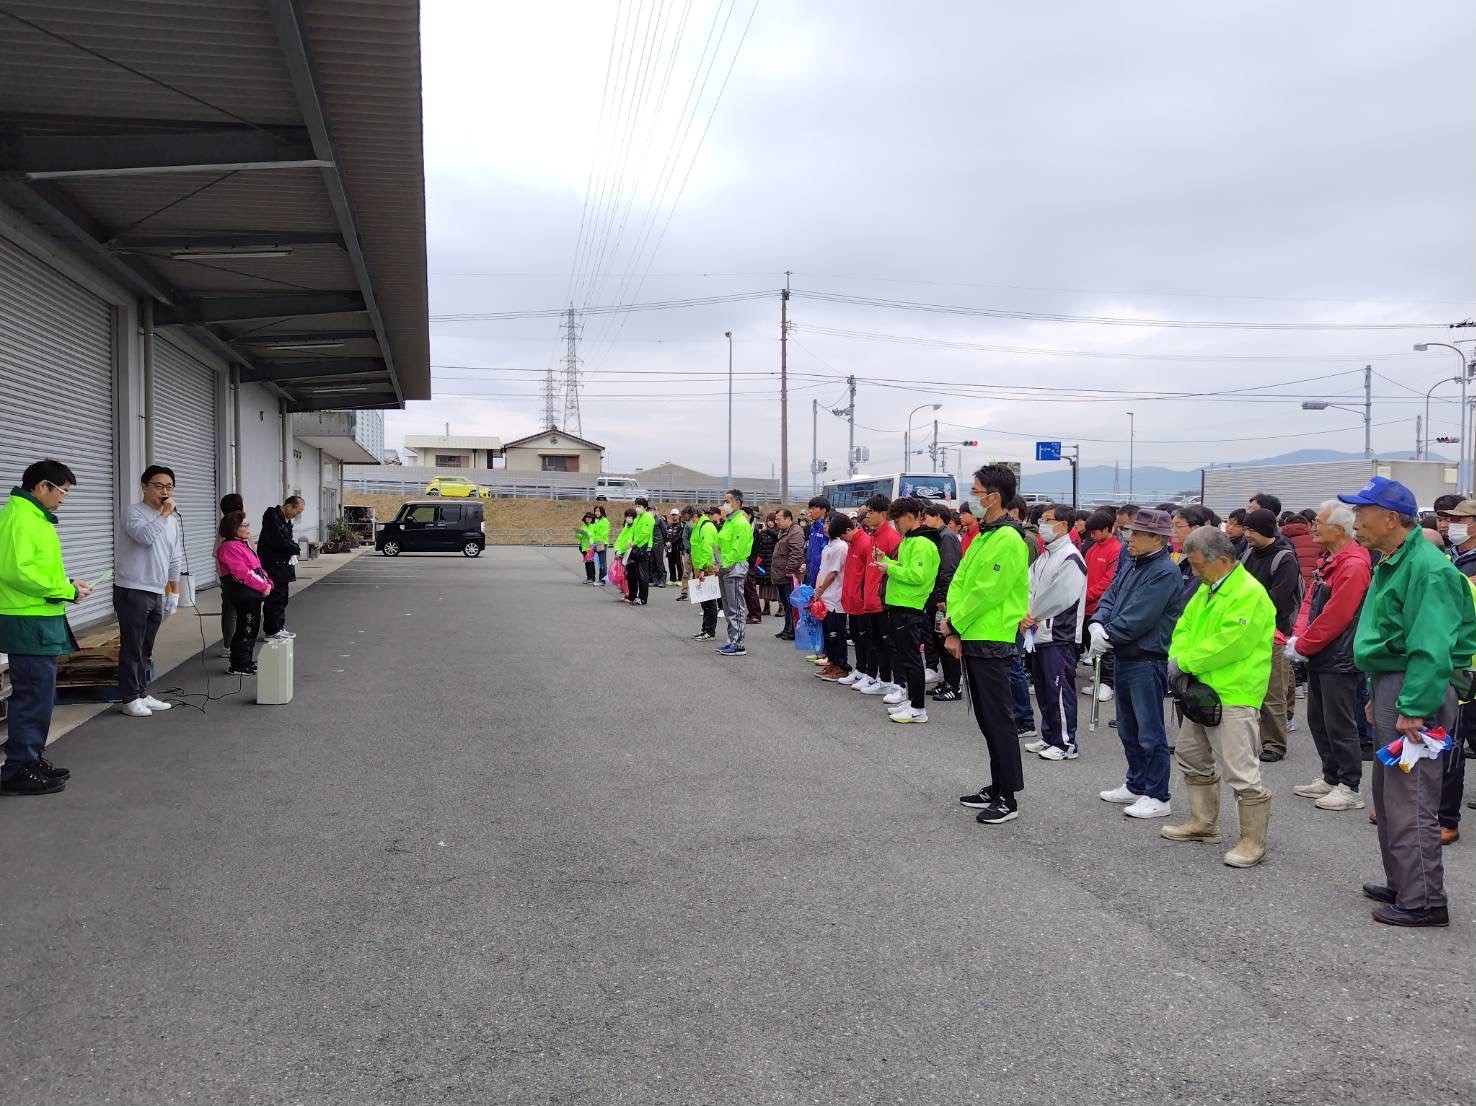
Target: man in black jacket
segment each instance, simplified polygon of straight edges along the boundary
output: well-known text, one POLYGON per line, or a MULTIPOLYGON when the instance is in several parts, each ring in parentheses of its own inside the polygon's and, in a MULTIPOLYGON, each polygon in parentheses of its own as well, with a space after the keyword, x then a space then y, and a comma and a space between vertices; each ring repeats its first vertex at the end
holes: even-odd
POLYGON ((263 630, 267 638, 290 638, 296 636, 285 629, 285 614, 289 599, 289 584, 296 579, 295 569, 298 547, 293 534, 293 521, 301 515, 305 505, 301 496, 291 495, 279 506, 269 507, 263 515, 258 545, 258 557, 274 585, 263 606, 263 630))
POLYGON ((927 681, 938 683, 931 696, 936 701, 950 702, 961 700, 962 663, 943 648, 943 638, 937 631, 937 613, 940 608, 946 610, 947 591, 962 557, 961 538, 947 526, 950 520, 957 517, 948 507, 930 501, 923 509, 923 526, 937 529, 940 564, 934 589, 925 607, 924 639, 927 644, 927 681))
POLYGON ((1276 516, 1268 509, 1258 508, 1247 512, 1243 530, 1248 545, 1241 560, 1248 572, 1262 584, 1275 606, 1277 639, 1272 645, 1272 669, 1267 693, 1260 712, 1261 761, 1271 762, 1283 760, 1287 750, 1287 690, 1290 661, 1285 655, 1284 644, 1291 635, 1302 597, 1302 577, 1296 552, 1290 541, 1278 531, 1276 516))

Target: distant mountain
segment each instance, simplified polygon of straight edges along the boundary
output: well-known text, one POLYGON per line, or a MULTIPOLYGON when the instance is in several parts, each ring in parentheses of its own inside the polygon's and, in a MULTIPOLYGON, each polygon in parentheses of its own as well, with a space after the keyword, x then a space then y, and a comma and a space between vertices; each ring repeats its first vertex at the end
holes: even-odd
MULTIPOLYGON (((1133 473, 1131 495, 1137 501, 1168 499, 1186 493, 1197 494, 1200 486, 1200 468, 1180 470, 1159 466, 1136 466, 1133 473)), ((1082 501, 1125 500, 1130 495, 1127 467, 1115 470, 1111 465, 1084 466, 1080 474, 1080 497, 1082 501)), ((1027 464, 1022 479, 1022 490, 1034 494, 1043 494, 1066 499, 1070 498, 1070 468, 1064 464, 1041 471, 1042 466, 1027 464)), ((1360 459, 1362 454, 1323 449, 1302 449, 1258 460, 1230 463, 1215 463, 1213 467, 1239 467, 1282 464, 1297 464, 1360 459)), ((1404 450, 1377 454, 1380 458, 1398 460, 1414 458, 1413 451, 1404 450)), ((1448 460, 1440 455, 1431 455, 1430 460, 1448 460)))

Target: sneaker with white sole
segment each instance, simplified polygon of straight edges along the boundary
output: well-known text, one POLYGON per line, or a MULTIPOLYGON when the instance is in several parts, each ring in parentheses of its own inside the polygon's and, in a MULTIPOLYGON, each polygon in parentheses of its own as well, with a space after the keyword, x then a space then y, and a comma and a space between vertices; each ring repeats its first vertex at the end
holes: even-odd
POLYGON ((880 695, 884 696, 891 693, 893 686, 889 683, 874 678, 866 686, 858 689, 862 694, 869 695, 880 695))
POLYGON ((126 716, 136 718, 144 718, 152 716, 152 712, 145 704, 144 699, 138 698, 125 704, 122 709, 122 713, 126 716))
POLYGON ((1124 784, 1115 789, 1099 792, 1099 796, 1103 801, 1116 804, 1134 804, 1144 797, 1133 792, 1124 784))
POLYGON ((1294 786, 1293 793, 1297 796, 1318 799, 1328 794, 1334 789, 1334 785, 1328 783, 1320 777, 1311 783, 1294 786))
POLYGON ((284 629, 272 634, 266 636, 266 640, 288 640, 295 639, 296 635, 292 632, 284 629))
POLYGON ((1043 740, 1036 740, 1023 746, 1024 751, 1037 754, 1041 753, 1044 749, 1048 747, 1048 743, 1043 740))
POLYGON ((1098 702, 1106 703, 1113 700, 1114 696, 1112 688, 1104 684, 1099 688, 1097 696, 1098 702))
POLYGON ((928 723, 928 716, 925 708, 912 708, 909 704, 890 713, 889 717, 893 723, 928 723))
POLYGON ((1083 697, 1092 695, 1092 683, 1090 681, 1083 683, 1078 693, 1083 697))
POLYGON ((849 674, 834 681, 838 684, 844 686, 853 686, 858 680, 862 679, 862 674, 856 670, 852 670, 849 674))
POLYGON ((1051 761, 1064 761, 1078 759, 1079 753, 1075 747, 1068 747, 1064 749, 1056 746, 1047 744, 1044 748, 1038 751, 1038 755, 1041 759, 1051 761))
POLYGON ((1359 792, 1343 784, 1338 784, 1325 795, 1317 799, 1314 804, 1319 809, 1333 811, 1363 810, 1366 805, 1359 792))
POLYGON ((875 678, 864 674, 859 674, 857 678, 851 686, 851 690, 859 692, 866 692, 868 688, 878 683, 875 678))
POLYGON ((907 698, 907 694, 905 690, 897 685, 893 684, 888 692, 883 699, 883 704, 894 705, 899 705, 907 698))
POLYGON ((942 674, 941 670, 929 669, 925 669, 925 688, 931 688, 936 686, 942 682, 942 674))
POLYGON ((170 710, 173 704, 159 700, 150 695, 146 695, 141 702, 153 713, 170 710))
POLYGON ((1166 817, 1171 814, 1170 802, 1158 800, 1149 796, 1140 796, 1134 803, 1124 808, 1124 814, 1129 817, 1141 819, 1146 819, 1166 817))

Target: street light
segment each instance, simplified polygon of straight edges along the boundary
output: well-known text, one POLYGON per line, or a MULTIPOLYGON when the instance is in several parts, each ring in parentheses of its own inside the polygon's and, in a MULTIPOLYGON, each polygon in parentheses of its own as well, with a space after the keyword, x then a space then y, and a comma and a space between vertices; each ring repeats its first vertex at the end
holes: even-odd
POLYGON ((726 331, 723 336, 727 339, 728 349, 728 429, 727 458, 727 474, 726 483, 732 487, 732 447, 733 411, 733 336, 731 331, 726 331))
POLYGON ((1463 494, 1469 489, 1469 481, 1467 471, 1467 444, 1470 434, 1470 418, 1468 406, 1468 371, 1465 352, 1452 344, 1437 342, 1415 343, 1413 349, 1417 352, 1425 352, 1434 347, 1446 348, 1456 353, 1460 359, 1461 369, 1461 392, 1460 407, 1461 417, 1459 439, 1458 484, 1463 494))
POLYGON ((910 446, 912 423, 913 417, 918 411, 930 409, 935 411, 941 409, 942 403, 934 403, 920 405, 912 410, 909 414, 907 429, 904 441, 904 450, 903 471, 905 472, 910 465, 912 455, 910 446))

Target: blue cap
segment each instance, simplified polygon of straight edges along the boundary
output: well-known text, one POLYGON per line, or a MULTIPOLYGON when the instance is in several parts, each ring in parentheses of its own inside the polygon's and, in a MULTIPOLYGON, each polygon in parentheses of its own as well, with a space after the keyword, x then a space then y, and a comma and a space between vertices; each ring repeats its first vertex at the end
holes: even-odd
POLYGON ((1376 475, 1371 477, 1367 485, 1358 492, 1351 494, 1340 494, 1337 498, 1344 503, 1355 505, 1370 505, 1408 515, 1418 515, 1417 502, 1412 492, 1403 484, 1388 478, 1376 475))

